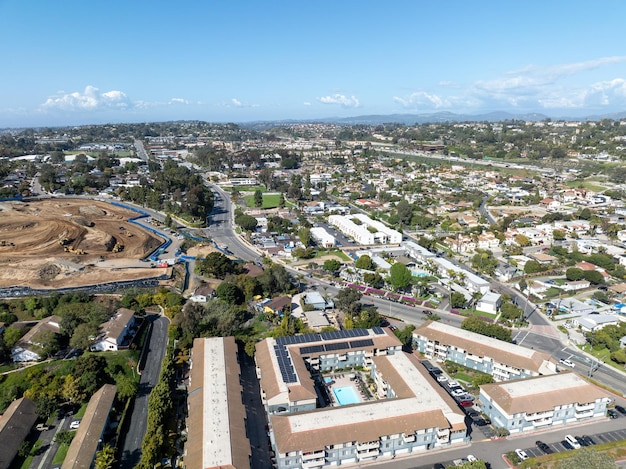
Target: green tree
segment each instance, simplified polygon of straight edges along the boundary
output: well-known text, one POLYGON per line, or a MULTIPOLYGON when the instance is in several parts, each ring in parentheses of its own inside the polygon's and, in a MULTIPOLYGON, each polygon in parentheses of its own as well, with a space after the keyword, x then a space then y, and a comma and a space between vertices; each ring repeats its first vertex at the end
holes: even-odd
POLYGON ((246 231, 253 231, 257 228, 258 224, 257 219, 250 215, 246 214, 241 214, 235 217, 235 223, 239 226, 246 231))
POLYGON ((396 210, 398 218, 401 224, 406 225, 410 225, 413 215, 413 209, 407 201, 403 199, 404 200, 400 200, 396 206, 396 210))
POLYGON ((595 285, 602 284, 605 282, 604 277, 601 272, 595 271, 596 270, 592 270, 588 271, 584 271, 584 279, 595 285))
POLYGON ((450 300, 452 309, 453 308, 462 308, 465 306, 466 302, 465 296, 462 293, 454 291, 451 293, 450 300))
POLYGON ((344 288, 338 292, 335 298, 334 302, 336 307, 341 310, 347 313, 352 314, 357 314, 361 311, 362 307, 361 300, 362 294, 358 289, 347 287, 349 288, 344 288))
POLYGON ((584 278, 584 272, 581 268, 571 267, 567 269, 565 273, 567 280, 572 281, 576 281, 580 280, 584 278))
POLYGON ((389 281, 395 290, 399 290, 404 289, 410 285, 412 280, 412 275, 410 271, 405 264, 399 262, 395 262, 391 267, 389 271, 389 281))
POLYGON ((311 238, 310 228, 303 228, 305 227, 298 229, 298 237, 301 243, 306 247, 310 244, 311 238))
POLYGON ((325 270, 332 273, 339 271, 341 267, 341 262, 335 259, 328 259, 324 261, 323 268, 325 270))
POLYGON ((227 282, 222 282, 215 290, 217 297, 222 300, 229 304, 242 304, 244 300, 244 296, 242 292, 237 285, 227 282))
POLYGON ((263 205, 263 194, 261 190, 260 189, 256 189, 254 193, 254 206, 257 207, 262 207, 263 205))
POLYGON ((108 443, 105 443, 101 450, 97 452, 94 463, 95 469, 111 469, 116 461, 115 456, 115 448, 108 443))
POLYGON ((373 262, 370 256, 366 254, 364 254, 357 259, 355 263, 355 267, 360 269, 367 270, 375 270, 375 267, 373 262))

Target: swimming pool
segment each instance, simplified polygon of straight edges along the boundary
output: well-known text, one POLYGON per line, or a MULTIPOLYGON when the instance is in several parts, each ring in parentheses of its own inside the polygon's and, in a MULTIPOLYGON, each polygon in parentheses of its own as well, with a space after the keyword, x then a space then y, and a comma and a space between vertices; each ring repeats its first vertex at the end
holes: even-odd
POLYGON ((327 384, 329 384, 333 382, 333 379, 330 377, 324 377, 324 382, 327 384))
POLYGON ((350 386, 345 387, 333 388, 332 390, 339 405, 344 406, 344 405, 360 403, 361 402, 354 390, 354 388, 350 386))

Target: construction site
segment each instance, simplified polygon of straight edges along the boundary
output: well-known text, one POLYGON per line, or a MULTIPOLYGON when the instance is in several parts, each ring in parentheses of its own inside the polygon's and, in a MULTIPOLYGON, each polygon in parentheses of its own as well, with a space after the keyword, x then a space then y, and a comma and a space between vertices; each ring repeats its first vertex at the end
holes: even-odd
POLYGON ((0 287, 23 286, 34 288, 61 288, 155 277, 155 271, 146 263, 141 261, 161 245, 164 239, 128 220, 139 215, 132 210, 99 201, 78 199, 48 199, 27 202, 13 201, 0 203, 0 287))

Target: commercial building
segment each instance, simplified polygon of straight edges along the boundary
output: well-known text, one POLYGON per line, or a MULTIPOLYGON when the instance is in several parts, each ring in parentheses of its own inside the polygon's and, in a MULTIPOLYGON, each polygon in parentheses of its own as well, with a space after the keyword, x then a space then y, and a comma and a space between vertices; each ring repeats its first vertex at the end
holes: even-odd
POLYGON ((496 381, 503 381, 557 373, 556 363, 547 354, 530 349, 435 321, 429 321, 420 326, 413 331, 413 340, 414 348, 430 359, 434 359, 441 362, 450 361, 478 371, 491 374, 496 381))
POLYGON ((607 404, 611 401, 609 393, 601 388, 589 383, 572 372, 565 372, 560 374, 484 385, 480 388, 479 402, 482 410, 496 426, 505 428, 512 433, 536 430, 558 425, 570 424, 593 419, 605 418, 607 404))
POLYGON ((251 450, 245 427, 246 411, 242 401, 242 388, 240 382, 240 367, 238 361, 237 346, 233 337, 195 338, 191 354, 191 366, 188 390, 187 438, 183 460, 185 468, 194 469, 199 468, 206 469, 227 467, 231 469, 250 469, 251 450))
MULTIPOLYGON (((391 459, 397 455, 414 453, 468 442, 467 428, 464 422, 464 415, 455 402, 433 380, 415 357, 401 351, 401 342, 388 330, 376 327, 372 329, 362 329, 268 339, 257 344, 256 363, 261 385, 261 392, 270 424, 270 440, 276 456, 276 467, 310 469, 342 465, 357 465, 367 461, 391 459), (338 370, 353 379, 358 369, 367 379, 376 398, 359 400, 349 404, 337 402, 333 405, 324 406, 320 397, 329 377, 321 374, 338 370)), ((332 392, 345 390, 339 387, 332 392)))
POLYGON ((351 237, 358 243, 362 245, 385 244, 399 244, 402 240, 402 234, 388 227, 382 223, 374 220, 363 214, 358 214, 349 216, 335 215, 330 215, 328 218, 329 223, 334 226, 346 235, 351 237))

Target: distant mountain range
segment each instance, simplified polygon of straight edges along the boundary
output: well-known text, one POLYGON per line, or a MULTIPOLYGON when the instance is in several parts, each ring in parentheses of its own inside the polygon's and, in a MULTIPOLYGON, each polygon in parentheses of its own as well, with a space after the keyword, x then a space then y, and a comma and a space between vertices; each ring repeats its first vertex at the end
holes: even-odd
POLYGON ((471 115, 467 114, 458 114, 450 112, 444 112, 417 114, 368 115, 340 118, 329 118, 297 120, 262 121, 243 123, 238 124, 245 127, 264 128, 279 125, 303 123, 332 123, 342 125, 374 125, 394 123, 409 125, 435 123, 458 122, 496 122, 517 120, 524 121, 540 121, 548 119, 559 121, 598 121, 604 119, 618 120, 626 118, 626 112, 608 114, 583 117, 553 117, 538 113, 515 114, 503 111, 496 111, 487 113, 471 115))

